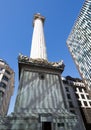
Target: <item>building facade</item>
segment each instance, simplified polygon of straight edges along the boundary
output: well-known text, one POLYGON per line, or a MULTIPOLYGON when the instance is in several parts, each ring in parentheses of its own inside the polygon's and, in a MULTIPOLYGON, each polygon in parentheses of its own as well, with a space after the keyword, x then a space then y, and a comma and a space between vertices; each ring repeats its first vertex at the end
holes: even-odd
POLYGON ((67 40, 67 45, 72 56, 76 65, 81 76, 84 82, 86 87, 89 89, 91 89, 91 0, 85 0, 84 4, 83 5, 79 15, 75 23, 69 36, 67 40))
POLYGON ((14 72, 6 62, 7 61, 5 61, 1 59, 0 60, 0 115, 5 116, 7 114, 8 110, 11 97, 13 93, 14 85, 14 72))
POLYGON ((69 111, 77 115, 80 123, 81 124, 83 124, 79 126, 81 127, 85 127, 87 129, 85 130, 90 130, 91 128, 91 96, 88 92, 87 89, 81 79, 75 78, 73 78, 69 76, 68 76, 64 78, 62 78, 62 79, 65 91, 65 98, 67 102, 67 107, 69 111))

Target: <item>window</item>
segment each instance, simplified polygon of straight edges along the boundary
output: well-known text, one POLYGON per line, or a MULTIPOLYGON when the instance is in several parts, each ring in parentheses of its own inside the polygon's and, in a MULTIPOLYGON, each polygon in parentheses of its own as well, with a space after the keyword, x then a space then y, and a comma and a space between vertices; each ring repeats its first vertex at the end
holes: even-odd
POLYGON ((91 102, 89 102, 89 103, 91 107, 91 102))
POLYGON ((4 75, 2 79, 6 81, 8 81, 9 80, 7 76, 4 75))
POLYGON ((4 94, 4 92, 0 91, 0 98, 2 98, 4 94))
POLYGON ((84 89, 85 93, 87 93, 87 89, 85 87, 84 89))
POLYGON ((85 99, 85 97, 82 93, 81 95, 82 99, 85 99))
POLYGON ((6 84, 2 82, 0 82, 0 87, 4 87, 2 88, 6 89, 6 84))
POLYGON ((67 87, 65 87, 66 91, 69 92, 69 88, 67 87))
POLYGON ((75 94, 77 98, 78 99, 79 99, 79 95, 77 94, 75 94))
POLYGON ((84 101, 84 105, 87 106, 88 106, 86 101, 84 101))
POLYGON ((5 70, 6 73, 10 75, 10 72, 7 70, 5 70))
POLYGON ((82 92, 82 88, 79 88, 79 91, 82 92))
POLYGON ((67 98, 70 99, 71 99, 71 98, 70 94, 67 94, 67 98))
POLYGON ((89 95, 87 95, 87 99, 89 99, 89 95))
POLYGON ((70 100, 69 102, 69 107, 72 108, 74 107, 72 102, 70 100))

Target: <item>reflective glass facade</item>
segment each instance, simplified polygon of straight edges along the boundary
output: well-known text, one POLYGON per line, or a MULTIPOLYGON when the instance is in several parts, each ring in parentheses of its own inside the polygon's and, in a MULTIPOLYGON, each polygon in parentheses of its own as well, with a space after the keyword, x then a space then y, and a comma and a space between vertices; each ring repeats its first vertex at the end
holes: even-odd
POLYGON ((72 56, 79 71, 82 78, 85 83, 86 86, 91 89, 91 0, 86 0, 84 3, 79 15, 77 19, 69 36, 67 40, 67 45, 72 56))

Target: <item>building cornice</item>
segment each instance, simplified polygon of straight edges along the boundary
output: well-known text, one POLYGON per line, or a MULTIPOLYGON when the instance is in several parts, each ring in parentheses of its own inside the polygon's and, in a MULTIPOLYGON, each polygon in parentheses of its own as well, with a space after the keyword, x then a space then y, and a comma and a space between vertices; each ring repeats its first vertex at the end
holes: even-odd
POLYGON ((61 71, 62 74, 63 71, 65 66, 62 60, 58 62, 50 62, 44 59, 33 59, 28 57, 21 54, 19 54, 18 59, 18 63, 27 64, 27 65, 40 66, 46 68, 56 69, 60 71, 61 71))

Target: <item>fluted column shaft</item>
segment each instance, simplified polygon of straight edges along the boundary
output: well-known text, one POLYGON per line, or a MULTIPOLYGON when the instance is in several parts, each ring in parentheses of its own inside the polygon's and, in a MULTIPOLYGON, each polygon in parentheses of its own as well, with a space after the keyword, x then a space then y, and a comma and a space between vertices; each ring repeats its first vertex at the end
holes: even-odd
POLYGON ((31 51, 30 58, 37 59, 43 59, 47 60, 47 56, 46 49, 45 40, 43 26, 44 21, 44 17, 43 17, 39 14, 38 14, 34 16, 34 27, 32 39, 31 51))

